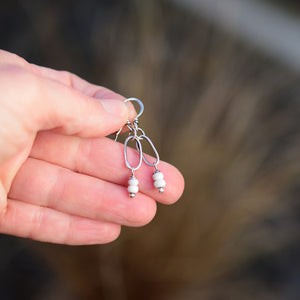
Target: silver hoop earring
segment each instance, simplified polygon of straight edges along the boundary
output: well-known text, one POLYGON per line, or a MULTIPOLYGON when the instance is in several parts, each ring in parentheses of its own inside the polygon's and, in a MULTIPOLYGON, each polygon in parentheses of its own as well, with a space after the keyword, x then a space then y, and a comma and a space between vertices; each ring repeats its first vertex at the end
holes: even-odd
POLYGON ((124 126, 116 133, 115 142, 125 125, 129 130, 129 134, 124 143, 124 154, 125 164, 127 168, 131 170, 131 176, 128 181, 128 190, 130 198, 134 198, 139 189, 138 186, 139 181, 135 176, 135 171, 139 169, 143 161, 148 165, 155 168, 155 169, 152 175, 152 178, 154 182, 154 187, 157 188, 160 193, 163 193, 165 188, 166 184, 163 173, 157 169, 160 160, 159 155, 152 141, 139 126, 139 122, 138 118, 143 114, 144 108, 143 102, 136 98, 128 98, 124 100, 124 103, 129 102, 127 101, 137 102, 140 108, 139 112, 133 121, 131 122, 128 120, 124 126), (138 152, 139 156, 139 160, 137 165, 133 166, 129 163, 127 154, 128 142, 132 140, 135 141, 136 148, 138 152), (148 142, 152 149, 156 157, 156 162, 149 162, 143 153, 141 141, 145 141, 144 140, 148 142))

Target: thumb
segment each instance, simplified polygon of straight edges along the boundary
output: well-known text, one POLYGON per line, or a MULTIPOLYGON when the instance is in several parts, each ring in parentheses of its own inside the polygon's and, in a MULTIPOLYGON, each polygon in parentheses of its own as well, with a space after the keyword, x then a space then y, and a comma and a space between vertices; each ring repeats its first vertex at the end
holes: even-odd
POLYGON ((47 130, 54 129, 64 134, 71 135, 77 135, 83 137, 95 137, 104 136, 116 131, 125 124, 129 116, 129 107, 119 99, 97 99, 86 94, 69 86, 67 86, 55 80, 37 75, 22 68, 9 66, 0 72, 1 85, 6 92, 13 101, 9 101, 9 105, 13 106, 15 111, 14 115, 19 115, 28 128, 35 132, 42 130, 47 130), (14 89, 11 88, 11 82, 14 82, 14 89))
POLYGON ((85 94, 79 91, 55 81, 45 78, 39 78, 40 84, 40 88, 43 98, 39 95, 35 98, 38 114, 35 113, 33 117, 38 130, 52 129, 56 129, 65 134, 72 135, 78 135, 84 137, 91 137, 104 136, 116 131, 125 124, 129 116, 129 110, 127 105, 118 99, 96 99, 85 94))
MULTIPOLYGON (((56 128, 66 134, 76 134, 84 137, 103 136, 116 131, 123 126, 128 118, 129 112, 127 105, 120 101, 120 95, 114 99, 97 100, 83 92, 87 90, 95 89, 95 87, 87 82, 76 77, 76 81, 80 87, 73 86, 73 81, 68 85, 56 79, 62 77, 62 73, 49 69, 40 69, 39 67, 30 65, 23 59, 15 55, 5 51, 0 51, 0 75, 1 89, 4 94, 13 98, 12 105, 14 106, 13 110, 20 114, 22 121, 27 124, 30 117, 29 125, 33 124, 36 131, 56 128), (14 87, 11 88, 13 81, 14 87)), ((107 94, 110 99, 114 93, 107 94)))

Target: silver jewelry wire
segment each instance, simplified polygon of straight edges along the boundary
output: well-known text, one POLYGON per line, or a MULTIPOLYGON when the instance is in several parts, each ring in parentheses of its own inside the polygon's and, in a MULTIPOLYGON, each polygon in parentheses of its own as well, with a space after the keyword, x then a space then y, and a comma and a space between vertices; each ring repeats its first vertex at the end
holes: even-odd
POLYGON ((128 168, 132 171, 132 175, 133 174, 135 170, 139 169, 142 163, 142 156, 143 158, 142 150, 142 146, 138 138, 134 136, 131 135, 127 137, 124 143, 124 151, 125 163, 128 168), (132 167, 128 160, 127 152, 128 144, 128 142, 131 140, 135 140, 136 144, 136 149, 138 150, 139 154, 139 161, 136 167, 132 167))
POLYGON ((142 129, 138 127, 139 124, 138 119, 142 114, 144 110, 144 106, 141 100, 140 100, 136 98, 132 97, 124 100, 124 103, 131 101, 137 102, 139 104, 140 108, 139 112, 135 118, 132 123, 128 120, 124 126, 120 128, 120 129, 116 134, 115 141, 117 141, 118 136, 124 127, 126 125, 129 129, 129 135, 125 141, 124 146, 124 153, 126 166, 132 171, 133 174, 135 170, 136 170, 141 166, 142 160, 148 165, 157 169, 157 166, 160 160, 159 155, 153 143, 149 137, 145 135, 145 133, 142 129), (138 150, 139 154, 139 162, 137 166, 136 167, 132 167, 129 162, 128 159, 127 152, 128 142, 133 139, 134 139, 136 143, 136 149, 138 150), (140 140, 144 140, 145 138, 150 145, 156 157, 156 162, 152 163, 147 160, 143 153, 142 149, 142 145, 140 141, 140 140), (141 135, 138 135, 139 130, 141 133, 141 135))
POLYGON ((144 134, 143 134, 138 137, 138 138, 142 140, 145 139, 147 140, 150 145, 152 149, 155 154, 156 158, 156 162, 154 163, 149 162, 146 158, 142 152, 142 157, 145 163, 150 166, 155 168, 156 170, 157 168, 157 166, 160 160, 159 155, 153 143, 149 137, 144 134))
MULTIPOLYGON (((140 108, 139 112, 132 123, 133 123, 133 126, 137 128, 135 129, 138 129, 138 119, 142 114, 144 110, 144 105, 141 100, 140 100, 137 98, 132 97, 125 99, 123 102, 125 103, 129 101, 137 102, 139 104, 140 108)), ((133 129, 131 122, 129 120, 125 123, 131 132, 133 129)), ((115 139, 116 142, 117 140, 119 135, 123 129, 125 125, 123 126, 122 126, 116 134, 115 139)))

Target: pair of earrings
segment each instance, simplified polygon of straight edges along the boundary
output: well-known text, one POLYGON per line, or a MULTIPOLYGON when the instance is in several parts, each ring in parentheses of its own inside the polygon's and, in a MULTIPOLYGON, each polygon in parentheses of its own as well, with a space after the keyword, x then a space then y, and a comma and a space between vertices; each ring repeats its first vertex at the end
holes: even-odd
MULTIPOLYGON (((139 169, 143 161, 148 165, 155 168, 153 173, 152 178, 154 182, 154 187, 157 188, 160 193, 164 193, 164 188, 166 184, 163 173, 158 170, 157 166, 160 160, 159 155, 156 149, 151 140, 139 126, 138 118, 143 114, 144 108, 143 102, 136 98, 129 98, 123 101, 125 103, 129 101, 136 102, 140 105, 140 111, 132 122, 128 120, 125 125, 129 128, 129 134, 124 143, 124 153, 125 163, 127 168, 131 170, 131 176, 128 182, 128 191, 131 198, 135 197, 135 195, 139 190, 138 185, 139 181, 135 176, 135 171, 139 169), (139 160, 137 165, 133 166, 129 163, 127 154, 128 142, 132 140, 135 140, 137 150, 139 155, 139 160), (152 163, 148 161, 143 153, 142 149, 142 145, 141 141, 146 140, 150 145, 156 157, 156 161, 152 163)), ((117 141, 118 135, 122 132, 123 126, 116 134, 115 141, 117 141)))

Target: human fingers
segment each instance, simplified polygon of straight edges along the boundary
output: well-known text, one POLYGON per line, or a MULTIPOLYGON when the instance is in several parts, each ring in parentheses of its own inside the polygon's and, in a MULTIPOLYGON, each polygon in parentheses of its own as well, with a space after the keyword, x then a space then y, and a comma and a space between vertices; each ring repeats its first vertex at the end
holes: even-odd
POLYGON ((67 71, 57 70, 33 64, 29 64, 29 68, 35 73, 47 78, 57 81, 65 85, 73 88, 89 96, 99 98, 99 99, 104 98, 109 98, 118 99, 123 102, 126 98, 117 93, 116 93, 109 89, 98 85, 92 84, 76 75, 72 73, 67 71))
POLYGON ((34 205, 10 199, 8 199, 7 207, 0 219, 0 232, 4 234, 8 234, 21 237, 34 239, 39 241, 63 244, 75 245, 98 244, 108 243, 116 239, 120 233, 120 226, 106 222, 97 221, 86 218, 70 215, 48 208, 34 205))
MULTIPOLYGON (((73 88, 72 81, 67 85, 58 80, 54 80, 50 77, 42 76, 23 59, 15 55, 5 51, 0 51, 0 76, 1 90, 6 95, 5 103, 5 107, 8 116, 12 115, 12 117, 18 116, 22 118, 22 125, 26 124, 26 129, 36 130, 57 128, 62 132, 66 134, 78 134, 82 136, 97 136, 106 135, 117 130, 125 123, 129 116, 128 106, 120 100, 120 96, 112 92, 103 94, 103 88, 98 86, 98 91, 92 85, 78 78, 75 82, 80 82, 77 86, 82 85, 81 89, 73 88), (86 90, 93 89, 95 93, 102 93, 101 99, 97 100, 91 95, 85 94, 80 90, 86 90), (113 98, 109 100, 108 96, 113 98)), ((11 118, 6 117, 7 122, 11 122, 11 118)))
POLYGON ((150 222, 153 218, 156 212, 156 202, 152 199, 144 194, 140 193, 134 199, 130 199, 126 190, 123 186, 82 174, 77 173, 61 167, 37 159, 29 158, 23 165, 13 182, 8 196, 13 199, 34 204, 39 206, 48 207, 65 213, 118 224, 130 226, 141 226, 150 222))
MULTIPOLYGON (((57 81, 63 84, 81 92, 86 95, 98 99, 117 99, 121 101, 125 101, 125 97, 105 87, 89 83, 89 82, 70 72, 66 71, 56 70, 49 68, 32 64, 29 64, 32 71, 47 78, 57 81)), ((129 119, 133 120, 136 115, 135 108, 131 102, 126 102, 129 109, 129 119)))
MULTIPOLYGON (((31 157, 47 161, 54 164, 88 175, 128 187, 127 182, 131 173, 126 167, 124 161, 124 148, 122 144, 113 141, 107 138, 86 139, 82 139, 75 137, 69 137, 49 132, 41 132, 37 136, 31 152, 31 157)), ((158 166, 159 170, 163 172, 167 185, 164 193, 159 193, 153 186, 152 174, 155 169, 143 164, 136 173, 139 180, 139 187, 141 192, 162 203, 169 204, 176 202, 180 197, 183 191, 184 185, 184 180, 181 174, 176 168, 169 164, 161 161, 158 166)), ((135 149, 128 148, 128 155, 130 162, 134 163, 138 156, 135 149)), ((147 155, 149 161, 155 160, 147 155)))
POLYGON ((0 85, 3 92, 6 96, 5 111, 6 109, 6 122, 12 122, 17 115, 21 120, 27 131, 36 132, 40 130, 51 129, 55 129, 65 134, 86 136, 104 136, 119 129, 125 123, 128 118, 128 107, 121 101, 114 99, 103 99, 99 100, 95 99, 57 82, 43 77, 40 77, 25 70, 11 65, 7 65, 0 68, 0 85), (12 90, 12 82, 14 82, 14 86, 12 90))
MULTIPOLYGON (((15 54, 8 52, 4 50, 0 50, 0 64, 5 65, 13 65, 18 66, 31 73, 36 75, 56 82, 68 87, 81 93, 87 96, 98 99, 113 99, 123 101, 125 100, 125 97, 106 88, 98 85, 92 84, 76 75, 71 73, 67 71, 60 71, 45 67, 44 67, 29 63, 24 59, 15 54)), ((131 103, 126 103, 129 108, 129 119, 133 119, 136 114, 134 107, 131 103)))

